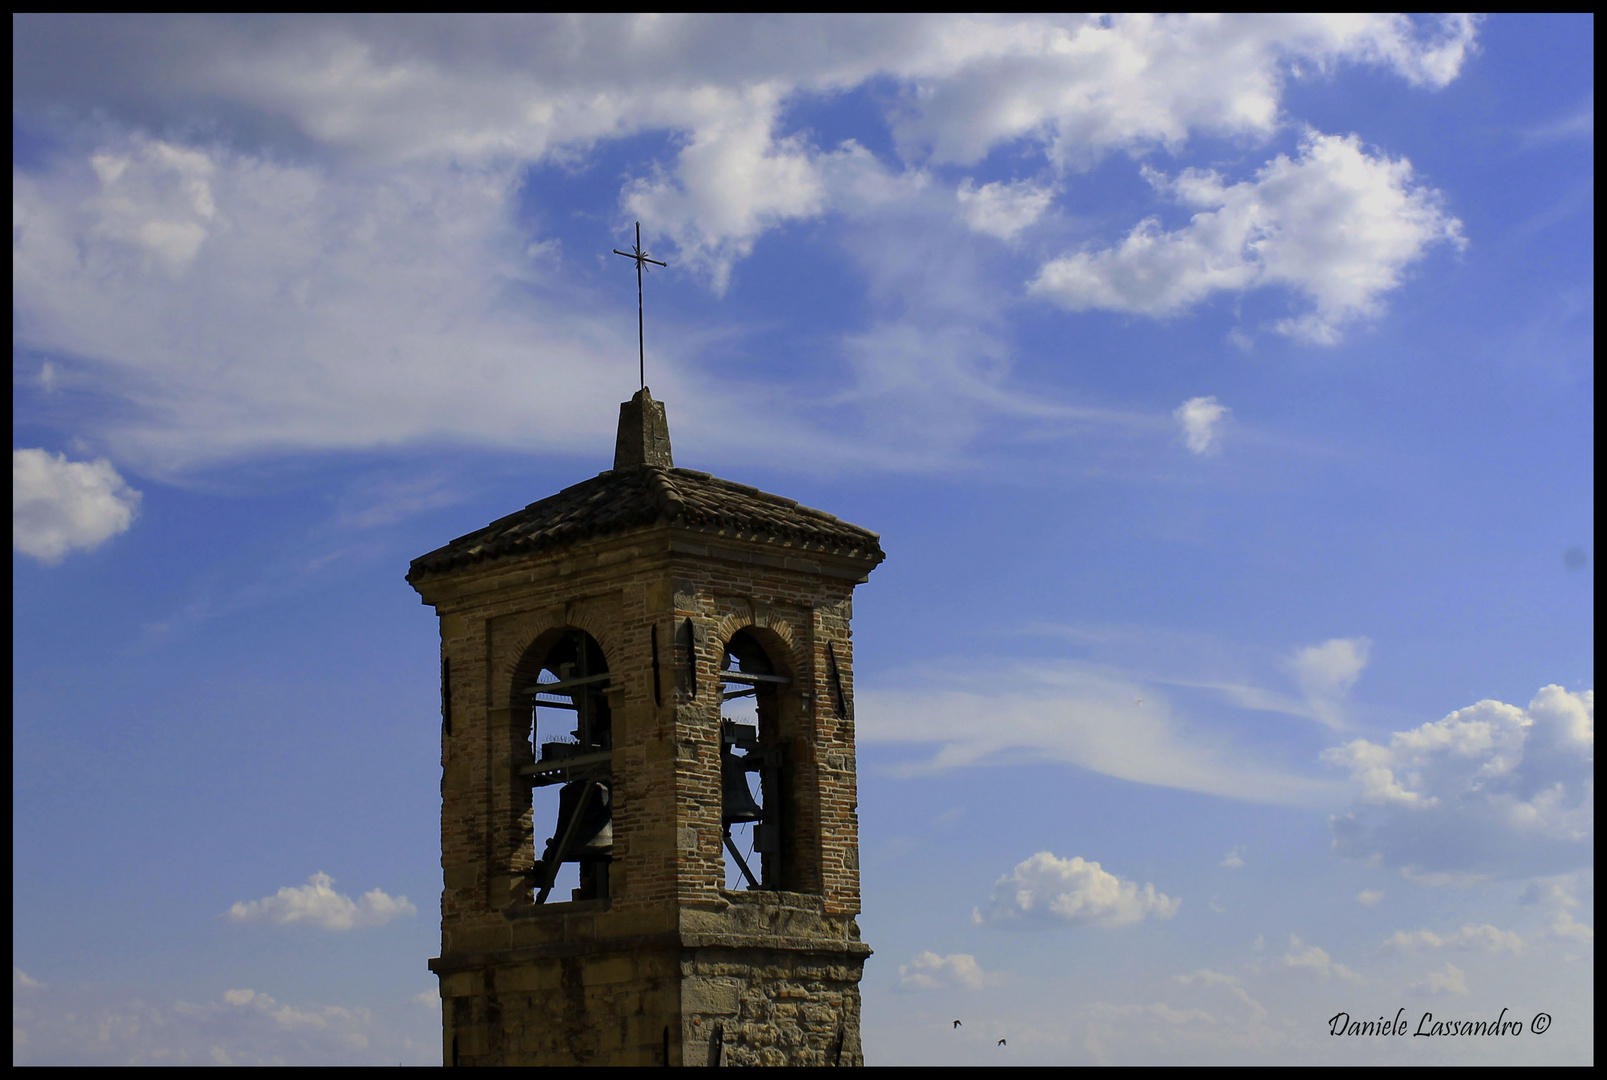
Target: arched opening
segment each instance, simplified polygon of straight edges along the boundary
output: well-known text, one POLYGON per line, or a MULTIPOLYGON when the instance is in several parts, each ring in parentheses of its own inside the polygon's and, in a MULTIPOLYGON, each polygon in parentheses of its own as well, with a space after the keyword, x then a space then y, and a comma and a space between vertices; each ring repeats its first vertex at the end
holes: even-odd
POLYGON ((761 640, 751 630, 738 630, 725 646, 721 672, 721 727, 722 837, 725 859, 725 888, 780 890, 791 885, 788 809, 790 803, 788 750, 781 729, 782 696, 793 680, 782 672, 761 640))
POLYGON ((550 897, 578 900, 606 898, 609 894, 609 869, 612 853, 612 719, 607 693, 612 681, 605 655, 595 639, 581 629, 567 628, 554 639, 538 641, 520 667, 514 697, 529 709, 532 764, 521 770, 531 781, 533 839, 537 845, 531 879, 535 903, 546 903, 550 897))

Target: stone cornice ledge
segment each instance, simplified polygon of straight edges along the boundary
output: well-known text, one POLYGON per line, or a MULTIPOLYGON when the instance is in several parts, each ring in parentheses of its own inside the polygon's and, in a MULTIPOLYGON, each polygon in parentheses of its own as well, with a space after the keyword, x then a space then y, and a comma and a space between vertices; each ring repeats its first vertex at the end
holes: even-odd
POLYGON ((509 965, 547 959, 602 955, 607 953, 716 948, 727 949, 757 949, 826 956, 840 956, 862 961, 874 952, 863 942, 840 939, 803 939, 773 935, 693 934, 670 933, 599 939, 581 942, 558 942, 491 951, 457 953, 430 959, 428 965, 431 971, 439 975, 494 966, 509 965))

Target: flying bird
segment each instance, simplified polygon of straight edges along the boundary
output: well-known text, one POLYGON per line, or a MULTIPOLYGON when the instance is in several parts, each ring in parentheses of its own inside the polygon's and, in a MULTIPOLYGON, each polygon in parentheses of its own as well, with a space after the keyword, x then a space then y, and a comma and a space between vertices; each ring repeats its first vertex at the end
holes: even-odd
POLYGON ((1007 1041, 1003 1038, 1001 1038, 996 1045, 1001 1046, 1005 1046, 1007 1041))
POLYGON ((961 1021, 957 1019, 953 1020, 953 1028, 958 1029, 961 1025, 961 1021))

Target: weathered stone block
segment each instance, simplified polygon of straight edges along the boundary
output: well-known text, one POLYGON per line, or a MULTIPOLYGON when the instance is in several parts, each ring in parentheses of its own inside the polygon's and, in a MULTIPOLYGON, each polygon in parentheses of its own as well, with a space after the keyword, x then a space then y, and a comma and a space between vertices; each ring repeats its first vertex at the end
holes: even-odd
POLYGON ((465 927, 453 934, 452 944, 455 952, 485 952, 509 948, 511 944, 511 935, 509 926, 505 923, 501 925, 486 925, 465 927))
POLYGON ((613 956, 601 958, 587 958, 584 970, 584 983, 587 986, 608 985, 629 982, 635 977, 634 963, 629 956, 613 956))
POLYGON ((527 964, 499 969, 497 976, 497 985, 499 992, 509 993, 523 991, 545 991, 555 989, 561 984, 561 971, 555 962, 527 964))
POLYGON ((443 1000, 464 997, 479 993, 482 986, 482 977, 479 972, 465 971, 443 975, 440 980, 440 993, 443 1000))
POLYGON ((713 979, 690 979, 682 985, 681 1003, 683 1012, 713 1015, 736 1015, 739 1010, 739 1003, 743 985, 735 978, 717 978, 713 979))

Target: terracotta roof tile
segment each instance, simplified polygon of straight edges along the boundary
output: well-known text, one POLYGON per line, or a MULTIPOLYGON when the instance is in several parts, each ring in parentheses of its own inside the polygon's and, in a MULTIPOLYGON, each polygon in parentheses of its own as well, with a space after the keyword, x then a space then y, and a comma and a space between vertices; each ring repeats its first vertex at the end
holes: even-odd
POLYGON ((690 469, 642 467, 607 471, 530 505, 412 561, 408 581, 490 559, 555 550, 589 539, 665 525, 696 532, 733 535, 805 551, 834 554, 879 563, 884 559, 878 535, 788 499, 690 469))

